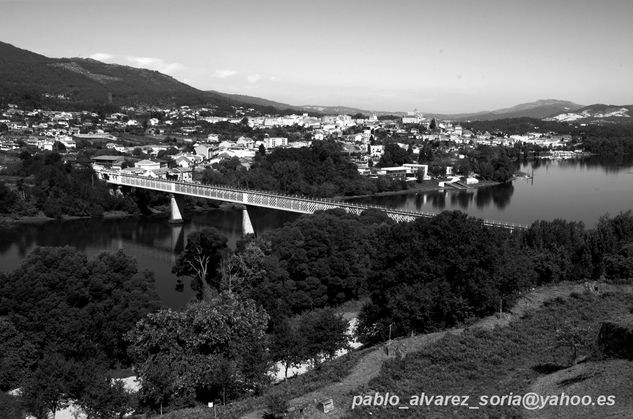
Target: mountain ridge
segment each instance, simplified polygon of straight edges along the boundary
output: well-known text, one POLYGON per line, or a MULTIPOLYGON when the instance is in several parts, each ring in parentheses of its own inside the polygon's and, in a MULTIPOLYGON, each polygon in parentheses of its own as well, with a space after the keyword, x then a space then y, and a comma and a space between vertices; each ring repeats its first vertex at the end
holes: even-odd
MULTIPOLYGON (((89 58, 52 58, 5 43, 0 41, 0 104, 17 103, 32 107, 82 108, 89 107, 114 107, 128 105, 170 106, 187 105, 214 107, 218 113, 231 114, 234 106, 246 106, 265 113, 275 113, 304 112, 321 114, 406 115, 404 111, 371 111, 349 106, 294 105, 263 98, 239 94, 224 93, 216 90, 201 90, 182 82, 171 76, 156 71, 118 64, 105 63, 89 58)), ((536 119, 569 120, 606 120, 612 122, 623 122, 633 116, 633 106, 596 104, 586 106, 564 100, 552 99, 541 99, 509 107, 487 111, 447 114, 424 112, 424 116, 458 121, 473 120, 491 120, 527 117, 536 119)))
MULTIPOLYGON (((201 105, 213 107, 221 113, 232 114, 232 106, 247 106, 251 105, 217 93, 202 91, 157 71, 116 64, 111 64, 88 58, 51 58, 19 48, 7 43, 0 42, 0 104, 15 103, 33 108, 39 107, 75 110, 90 108, 114 108, 127 105, 171 106, 186 105, 201 105)), ((254 104, 253 107, 263 111, 271 111, 274 109, 254 104)))

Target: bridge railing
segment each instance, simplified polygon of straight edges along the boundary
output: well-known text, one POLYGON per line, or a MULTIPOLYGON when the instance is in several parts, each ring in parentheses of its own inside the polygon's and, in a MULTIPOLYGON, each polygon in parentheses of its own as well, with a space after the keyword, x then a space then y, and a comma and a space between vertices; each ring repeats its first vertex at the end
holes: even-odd
MULTIPOLYGON (((106 171, 102 171, 98 173, 108 175, 108 182, 130 186, 144 187, 172 193, 196 193, 186 191, 185 188, 192 188, 201 187, 229 193, 246 193, 249 198, 246 202, 235 197, 231 201, 247 204, 252 204, 250 197, 265 197, 271 199, 291 201, 291 206, 276 205, 279 207, 294 210, 305 209, 304 212, 312 212, 306 208, 316 208, 316 204, 321 204, 325 207, 336 207, 351 210, 359 213, 367 209, 374 209, 385 211, 389 214, 398 216, 402 220, 413 218, 424 217, 428 218, 435 217, 439 213, 420 211, 405 210, 393 207, 349 202, 327 198, 313 198, 297 195, 290 195, 264 191, 241 187, 229 187, 223 185, 150 178, 106 171), (292 208, 292 202, 303 204, 301 208, 292 208)), ((484 224, 489 226, 502 227, 513 230, 528 229, 526 225, 501 221, 483 220, 484 224)), ((205 196, 209 198, 225 199, 227 197, 205 196)))

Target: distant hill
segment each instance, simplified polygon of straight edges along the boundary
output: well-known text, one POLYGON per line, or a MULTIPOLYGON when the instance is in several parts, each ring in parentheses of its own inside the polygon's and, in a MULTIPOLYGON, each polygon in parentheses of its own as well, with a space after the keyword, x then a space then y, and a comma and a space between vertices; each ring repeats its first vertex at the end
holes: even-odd
POLYGON ((549 121, 569 122, 576 121, 582 123, 633 123, 633 105, 617 105, 596 104, 584 107, 571 112, 563 112, 543 119, 549 121))
POLYGON ((512 107, 489 111, 473 113, 442 115, 436 115, 442 119, 465 120, 491 120, 517 118, 521 118, 525 117, 539 119, 559 114, 565 112, 572 112, 584 107, 581 105, 567 101, 552 99, 545 99, 532 102, 520 104, 512 107))
POLYGON ((262 106, 271 107, 280 111, 286 111, 303 112, 319 114, 346 114, 350 115, 361 114, 368 116, 374 114, 379 115, 401 115, 405 113, 403 112, 371 111, 352 107, 342 106, 329 106, 307 105, 293 105, 274 101, 267 99, 245 95, 237 94, 231 94, 214 91, 208 91, 211 93, 218 94, 227 98, 240 102, 255 104, 262 106))
POLYGON ((326 114, 346 114, 350 115, 361 114, 368 116, 374 114, 378 116, 387 115, 403 115, 407 113, 399 111, 373 111, 350 107, 342 106, 328 106, 308 105, 304 105, 300 107, 307 111, 320 112, 326 114))
POLYGON ((298 112, 304 111, 303 107, 278 102, 262 98, 251 96, 239 94, 233 94, 225 93, 212 90, 206 92, 213 95, 219 95, 237 102, 253 104, 255 105, 269 107, 282 111, 290 110, 298 112))
MULTIPOLYGON (((305 112, 326 114, 403 115, 403 112, 378 112, 343 106, 293 105, 245 95, 199 90, 160 72, 82 58, 51 58, 16 47, 7 43, 0 42, 0 104, 14 103, 24 106, 63 109, 85 109, 110 106, 108 102, 111 96, 111 107, 141 104, 159 106, 197 105, 213 107, 220 111, 232 112, 232 106, 241 106, 253 108, 263 113, 301 113, 305 112)), ((594 105, 587 107, 567 101, 546 99, 487 112, 455 114, 442 114, 424 113, 428 117, 434 116, 442 119, 463 120, 491 120, 526 117, 539 119, 548 118, 555 120, 600 120, 614 122, 628 121, 633 114, 631 106, 594 105)))

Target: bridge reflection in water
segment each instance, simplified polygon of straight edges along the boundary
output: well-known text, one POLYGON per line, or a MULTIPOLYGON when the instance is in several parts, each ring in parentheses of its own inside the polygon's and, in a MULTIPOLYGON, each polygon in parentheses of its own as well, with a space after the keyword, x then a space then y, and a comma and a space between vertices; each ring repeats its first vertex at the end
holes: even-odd
MULTIPOLYGON (((111 171, 98 171, 99 177, 112 184, 160 191, 172 194, 179 194, 228 202, 307 214, 314 213, 315 211, 340 208, 350 213, 358 215, 368 209, 384 210, 389 217, 398 222, 408 222, 420 217, 433 218, 437 213, 417 211, 410 211, 375 205, 358 204, 342 201, 286 195, 254 190, 235 188, 218 185, 211 185, 188 182, 173 181, 135 176, 111 171)), ((528 229, 526 225, 490 220, 483 220, 485 225, 513 230, 518 229, 528 229)), ((172 198, 172 207, 178 204, 172 198)))

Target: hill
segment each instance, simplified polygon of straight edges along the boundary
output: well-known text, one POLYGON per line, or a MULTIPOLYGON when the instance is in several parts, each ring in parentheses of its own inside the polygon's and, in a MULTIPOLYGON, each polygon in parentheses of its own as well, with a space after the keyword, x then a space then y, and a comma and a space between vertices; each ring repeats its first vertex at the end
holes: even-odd
MULTIPOLYGON (((50 58, 0 41, 0 105, 13 103, 30 108, 83 109, 129 105, 171 106, 188 105, 200 105, 214 108, 220 111, 232 112, 233 105, 253 108, 263 113, 291 113, 304 112, 327 114, 402 115, 403 112, 370 111, 353 107, 341 106, 293 105, 245 95, 200 90, 179 81, 172 77, 156 71, 115 64, 109 64, 87 58, 50 58)), ((558 121, 583 120, 592 121, 629 122, 633 106, 592 105, 587 107, 563 100, 546 99, 491 111, 456 114, 444 114, 424 113, 441 119, 464 120, 493 120, 525 117, 558 121)))
POLYGON ((617 105, 595 104, 589 106, 583 107, 572 112, 567 112, 559 113, 544 119, 546 121, 575 122, 596 124, 594 123, 633 123, 633 105, 617 105))
POLYGON ((201 91, 160 72, 115 64, 107 64, 96 60, 81 58, 51 58, 22 49, 0 41, 0 104, 14 103, 28 107, 45 107, 61 109, 82 109, 107 106, 136 105, 176 106, 183 105, 203 105, 223 110, 230 111, 232 105, 240 106, 245 105, 264 111, 270 111, 274 108, 254 104, 244 103, 240 100, 215 92, 201 91))
POLYGON ((565 112, 574 112, 584 106, 571 102, 562 100, 550 99, 543 99, 532 102, 520 104, 512 107, 482 112, 457 114, 437 115, 443 119, 464 120, 492 120, 518 118, 530 118, 541 119, 565 112))
MULTIPOLYGON (((630 376, 618 378, 618 372, 631 371, 633 363, 625 361, 590 362, 566 368, 565 363, 569 355, 569 348, 558 346, 555 331, 562 318, 586 331, 585 340, 592 341, 602 320, 628 312, 632 286, 601 284, 601 295, 588 294, 583 283, 566 283, 540 287, 523 296, 508 313, 485 317, 469 327, 397 339, 392 342, 393 347, 405 348, 406 358, 398 360, 397 351, 387 356, 383 345, 370 347, 324 364, 323 371, 314 370, 294 381, 288 381, 270 389, 264 396, 249 398, 218 408, 218 417, 260 418, 265 411, 268 398, 276 396, 288 401, 292 409, 305 408, 304 417, 328 418, 351 417, 420 417, 423 411, 426 417, 476 417, 465 407, 441 406, 418 407, 402 411, 387 404, 376 408, 351 408, 354 395, 400 394, 400 405, 408 403, 412 394, 470 394, 470 405, 476 405, 481 394, 523 394, 553 381, 557 383, 570 376, 569 384, 582 381, 586 395, 615 394, 617 405, 605 407, 604 413, 619 413, 631 408, 631 402, 625 397, 631 386, 618 388, 619 383, 630 382, 630 376), (316 411, 314 401, 333 398, 335 410, 326 415, 316 411), (583 375, 575 382, 581 365, 598 370, 601 374, 583 375), (555 365, 559 370, 550 375, 544 368, 555 365)), ((212 418, 215 413, 206 407, 172 411, 165 416, 169 419, 212 418)), ((526 409, 482 407, 492 417, 525 417, 526 409)), ((539 394, 560 394, 561 389, 569 394, 569 389, 558 386, 539 394)), ((575 411, 583 417, 594 417, 596 410, 575 411)), ((591 351, 590 345, 583 350, 591 351)))
POLYGON ((280 111, 287 111, 287 110, 299 112, 303 112, 304 110, 302 107, 274 101, 263 98, 239 94, 233 94, 225 93, 211 90, 206 93, 213 95, 218 95, 232 100, 236 102, 247 103, 255 105, 273 108, 280 111))

